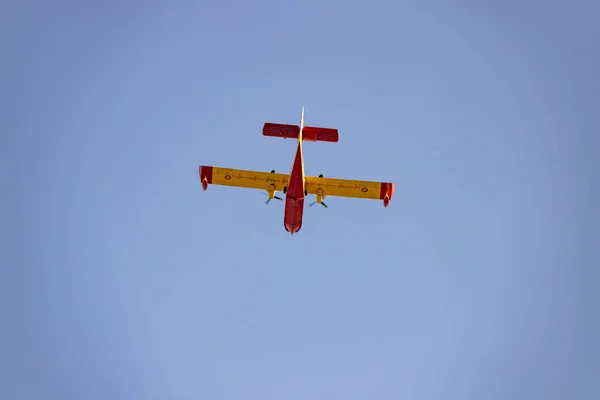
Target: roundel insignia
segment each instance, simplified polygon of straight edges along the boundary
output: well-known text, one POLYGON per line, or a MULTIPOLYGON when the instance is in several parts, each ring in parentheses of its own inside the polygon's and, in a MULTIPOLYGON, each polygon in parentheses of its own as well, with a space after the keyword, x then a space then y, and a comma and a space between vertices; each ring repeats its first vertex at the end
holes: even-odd
POLYGON ((364 192, 365 194, 368 190, 368 188, 364 187, 362 189, 363 194, 364 192))
POLYGON ((232 179, 231 178, 231 176, 229 175, 225 175, 225 179, 228 180, 232 179))

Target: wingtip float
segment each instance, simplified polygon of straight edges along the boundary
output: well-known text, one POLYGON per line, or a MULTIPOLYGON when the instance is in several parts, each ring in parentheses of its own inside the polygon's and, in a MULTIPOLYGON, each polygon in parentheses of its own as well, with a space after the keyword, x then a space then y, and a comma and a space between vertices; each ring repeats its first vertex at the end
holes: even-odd
POLYGON ((310 205, 318 204, 327 207, 323 200, 327 197, 333 196, 379 200, 383 201, 384 208, 388 206, 394 194, 395 184, 391 182, 364 181, 330 178, 305 176, 304 169, 303 149, 302 145, 304 141, 339 142, 338 129, 304 126, 304 107, 299 125, 265 123, 262 132, 264 136, 277 137, 287 139, 296 139, 298 143, 290 174, 281 174, 274 171, 268 172, 235 169, 215 166, 199 166, 199 175, 202 188, 205 192, 210 184, 264 190, 269 194, 267 205, 272 198, 284 200, 274 194, 281 191, 285 196, 284 229, 293 235, 301 229, 303 216, 305 196, 316 195, 316 201, 310 205))

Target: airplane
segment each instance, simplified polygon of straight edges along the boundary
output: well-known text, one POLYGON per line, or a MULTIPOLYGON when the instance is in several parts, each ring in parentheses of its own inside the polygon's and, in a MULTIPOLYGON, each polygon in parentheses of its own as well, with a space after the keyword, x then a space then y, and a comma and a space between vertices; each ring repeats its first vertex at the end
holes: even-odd
POLYGON ((364 181, 330 178, 325 178, 322 174, 317 177, 305 176, 303 157, 303 141, 339 142, 338 129, 304 126, 304 107, 302 107, 300 125, 265 123, 262 132, 264 136, 275 137, 287 139, 297 139, 298 143, 290 174, 277 173, 273 170, 268 172, 245 170, 203 165, 199 166, 199 174, 203 190, 206 191, 209 184, 264 190, 268 193, 267 205, 273 199, 284 201, 281 197, 277 196, 275 192, 282 192, 285 196, 284 229, 291 234, 299 232, 302 227, 305 197, 309 195, 316 195, 316 201, 308 206, 319 204, 328 209, 328 205, 322 201, 327 197, 335 196, 342 197, 381 200, 386 208, 394 194, 395 184, 391 182, 364 181))

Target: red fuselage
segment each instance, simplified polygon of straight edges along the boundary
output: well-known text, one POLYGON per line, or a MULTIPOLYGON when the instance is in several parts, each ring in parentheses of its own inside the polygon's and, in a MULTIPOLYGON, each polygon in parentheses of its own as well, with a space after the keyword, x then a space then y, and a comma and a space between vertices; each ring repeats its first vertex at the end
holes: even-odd
POLYGON ((294 161, 288 182, 285 203, 284 226, 287 231, 293 235, 301 229, 303 216, 305 194, 304 181, 304 171, 302 151, 302 142, 299 141, 294 161))

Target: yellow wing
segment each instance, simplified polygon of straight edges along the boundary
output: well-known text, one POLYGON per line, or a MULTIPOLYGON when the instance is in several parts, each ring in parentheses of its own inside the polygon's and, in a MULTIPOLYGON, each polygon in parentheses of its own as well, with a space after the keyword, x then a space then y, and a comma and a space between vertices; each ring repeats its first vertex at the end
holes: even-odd
POLYGON ((383 200, 386 207, 393 195, 395 184, 388 182, 365 181, 317 177, 306 177, 305 179, 305 188, 308 194, 313 194, 317 195, 317 202, 319 202, 325 197, 333 196, 368 199, 383 200))
POLYGON ((209 184, 266 190, 268 192, 272 193, 276 191, 283 191, 284 186, 287 186, 288 179, 288 175, 272 172, 266 172, 236 169, 212 166, 200 166, 199 169, 200 180, 205 191, 209 184))

